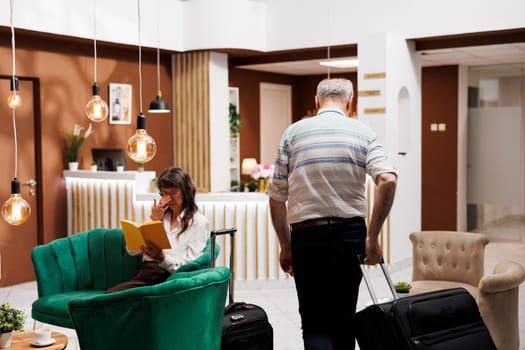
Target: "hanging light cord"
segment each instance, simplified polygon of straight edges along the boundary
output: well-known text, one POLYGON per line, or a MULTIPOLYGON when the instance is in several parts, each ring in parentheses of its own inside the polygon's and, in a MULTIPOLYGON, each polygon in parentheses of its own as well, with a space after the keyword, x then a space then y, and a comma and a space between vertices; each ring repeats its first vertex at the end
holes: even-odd
POLYGON ((140 110, 140 114, 142 114, 142 78, 141 65, 142 61, 141 46, 141 26, 140 5, 140 0, 137 1, 138 7, 138 38, 139 58, 139 96, 140 110))
MULTIPOLYGON (((330 46, 328 46, 327 49, 327 60, 330 61, 330 46)), ((328 65, 327 68, 327 78, 330 79, 330 65, 328 65)))
POLYGON ((96 0, 93 0, 93 35, 94 39, 93 43, 94 47, 94 81, 96 84, 97 78, 97 54, 96 35, 96 0))
POLYGON ((156 2, 156 25, 157 45, 157 92, 161 91, 160 90, 160 56, 159 37, 159 21, 158 0, 156 2))
MULTIPOLYGON (((13 22, 13 14, 14 0, 10 0, 10 19, 11 33, 12 55, 12 72, 13 74, 12 79, 12 83, 14 86, 14 81, 16 73, 15 52, 15 38, 13 22)), ((12 105, 12 119, 13 123, 14 143, 14 178, 17 179, 17 156, 18 152, 17 147, 17 137, 16 126, 15 109, 12 105)), ((16 101, 16 97, 17 91, 13 86, 13 93, 16 101)))
POLYGON ((157 47, 157 92, 160 91, 160 49, 161 48, 157 47))

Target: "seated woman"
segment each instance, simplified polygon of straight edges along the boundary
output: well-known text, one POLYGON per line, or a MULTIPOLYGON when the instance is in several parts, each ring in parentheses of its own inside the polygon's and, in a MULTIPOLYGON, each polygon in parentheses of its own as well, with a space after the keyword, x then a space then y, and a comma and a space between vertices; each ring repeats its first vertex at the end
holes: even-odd
POLYGON ((142 267, 134 278, 110 288, 105 292, 110 293, 141 286, 154 285, 163 282, 182 265, 194 260, 203 253, 209 234, 209 223, 205 216, 200 213, 195 202, 195 195, 196 189, 189 175, 183 168, 171 167, 164 170, 159 177, 158 182, 161 198, 158 202, 154 200, 150 220, 162 220, 170 241, 172 249, 160 249, 148 240, 146 246, 142 246, 140 251, 127 251, 132 255, 143 253, 143 260, 142 267))

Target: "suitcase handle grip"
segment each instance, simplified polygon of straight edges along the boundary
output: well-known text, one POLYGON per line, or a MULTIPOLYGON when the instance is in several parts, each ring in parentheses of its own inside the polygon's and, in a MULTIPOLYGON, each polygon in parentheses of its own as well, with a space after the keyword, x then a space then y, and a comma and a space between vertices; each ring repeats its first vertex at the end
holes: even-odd
MULTIPOLYGON (((364 265, 364 259, 366 258, 366 254, 358 254, 357 256, 360 264, 363 265, 364 265)), ((380 264, 384 264, 384 261, 382 256, 381 259, 379 263, 380 264)))
MULTIPOLYGON (((366 256, 365 254, 358 254, 357 257, 362 273, 366 285, 370 295, 374 304, 378 304, 378 300, 373 289, 372 284, 367 271, 364 264, 364 260, 366 256)), ((386 280, 394 300, 398 300, 395 290, 394 286, 389 273, 384 263, 383 257, 379 263, 379 264, 383 274, 386 280)))
POLYGON ((216 230, 211 231, 211 237, 223 235, 227 234, 234 235, 234 233, 238 230, 235 228, 226 228, 222 229, 216 230))

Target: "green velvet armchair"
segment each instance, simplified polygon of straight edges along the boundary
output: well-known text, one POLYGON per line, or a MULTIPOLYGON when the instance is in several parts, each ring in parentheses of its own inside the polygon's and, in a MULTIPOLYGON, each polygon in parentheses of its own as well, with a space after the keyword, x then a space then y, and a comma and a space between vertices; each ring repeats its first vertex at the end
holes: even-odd
MULTIPOLYGON (((73 235, 55 240, 47 244, 34 247, 32 251, 32 260, 36 278, 38 291, 38 299, 32 303, 31 315, 34 320, 67 328, 74 328, 68 309, 68 303, 72 300, 87 298, 104 294, 105 289, 130 279, 136 274, 141 265, 142 255, 131 256, 126 253, 124 237, 121 229, 111 229, 99 228, 90 231, 80 232, 73 235)), ((180 267, 176 273, 192 271, 210 267, 210 239, 202 255, 194 261, 180 267)))
POLYGON ((104 349, 193 350, 197 349, 220 350, 223 315, 230 275, 229 269, 225 267, 217 267, 189 272, 175 273, 165 282, 157 285, 130 289, 125 291, 73 300, 69 302, 69 311, 74 324, 81 350, 97 350, 104 349))

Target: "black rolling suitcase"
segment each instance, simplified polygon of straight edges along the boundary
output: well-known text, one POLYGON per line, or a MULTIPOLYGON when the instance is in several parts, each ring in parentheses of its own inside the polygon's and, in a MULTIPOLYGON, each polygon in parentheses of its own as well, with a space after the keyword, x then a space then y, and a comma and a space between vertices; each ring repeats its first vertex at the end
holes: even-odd
POLYGON ((391 278, 383 262, 380 265, 393 297, 392 301, 378 303, 366 270, 362 264, 363 277, 374 303, 353 315, 352 324, 360 350, 396 349, 403 350, 465 350, 469 349, 484 350, 497 350, 481 317, 475 299, 463 288, 456 288, 425 293, 401 298, 397 298, 391 278))
POLYGON ((266 312, 259 306, 253 304, 242 302, 234 302, 234 280, 235 280, 233 268, 234 240, 234 234, 237 229, 231 228, 229 229, 216 230, 211 232, 211 246, 212 268, 215 264, 215 244, 216 236, 230 234, 231 249, 230 260, 229 262, 231 273, 229 288, 229 303, 226 307, 223 322, 221 346, 221 350, 273 350, 273 329, 268 320, 266 312))

